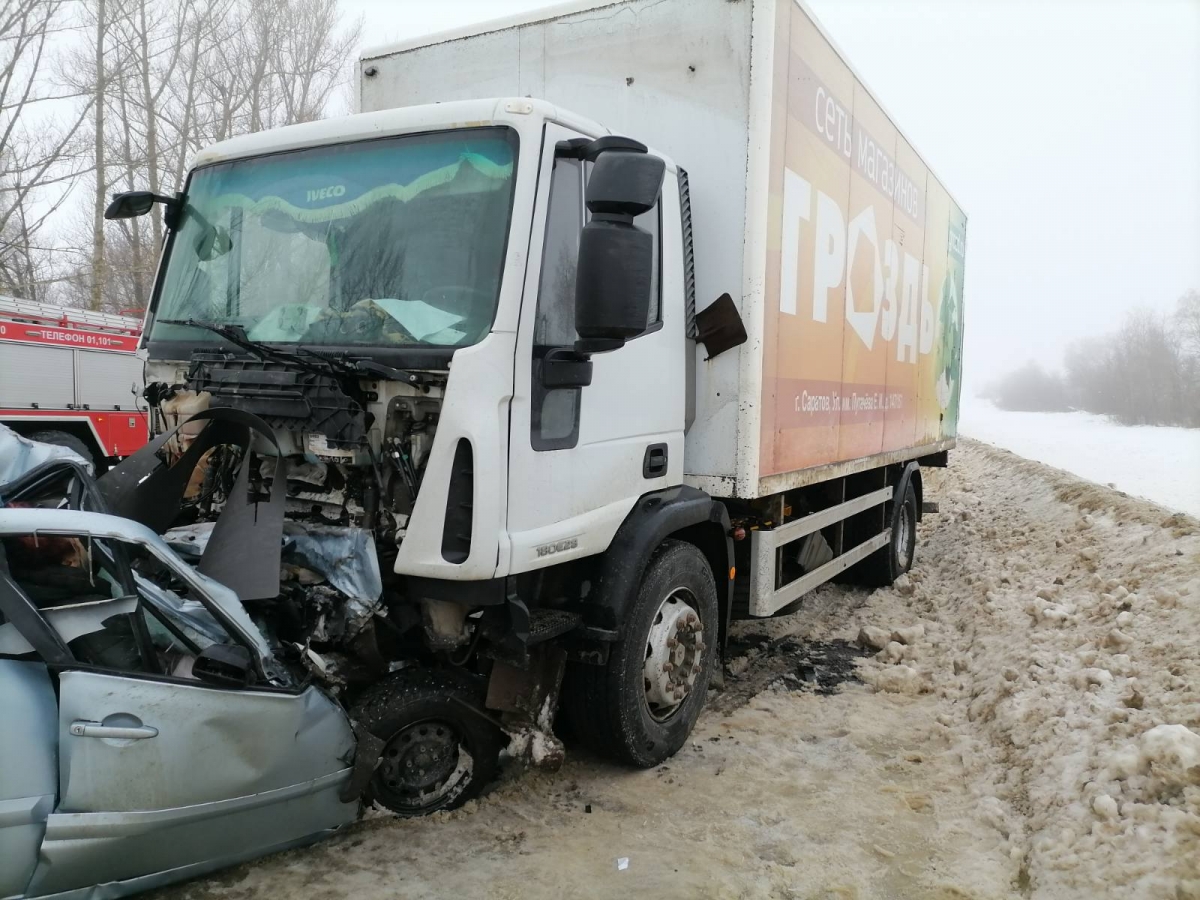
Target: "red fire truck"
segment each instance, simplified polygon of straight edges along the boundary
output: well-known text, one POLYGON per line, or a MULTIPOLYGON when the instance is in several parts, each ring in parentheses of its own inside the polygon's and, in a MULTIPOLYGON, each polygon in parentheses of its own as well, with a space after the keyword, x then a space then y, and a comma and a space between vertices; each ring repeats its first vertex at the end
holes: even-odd
POLYGON ((100 468, 139 449, 148 440, 148 416, 141 395, 144 363, 137 353, 142 319, 0 297, 0 423, 32 439, 68 446, 100 468))

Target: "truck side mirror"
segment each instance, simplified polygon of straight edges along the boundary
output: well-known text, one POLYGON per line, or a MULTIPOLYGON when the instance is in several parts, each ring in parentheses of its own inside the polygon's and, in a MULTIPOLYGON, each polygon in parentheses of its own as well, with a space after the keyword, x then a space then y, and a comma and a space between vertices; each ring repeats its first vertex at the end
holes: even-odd
POLYGON ((174 229, 182 206, 179 198, 156 194, 150 191, 129 191, 114 194, 104 213, 104 219, 109 220, 127 219, 143 216, 150 212, 155 203, 162 203, 166 207, 164 218, 168 228, 174 229))
POLYGON ((586 202, 592 217, 581 233, 575 295, 576 330, 581 340, 576 343, 576 350, 586 353, 615 349, 647 328, 653 269, 653 236, 635 225, 633 219, 655 207, 661 189, 665 167, 664 160, 639 151, 611 150, 599 154, 588 182, 586 202))
POLYGON ((151 211, 154 203, 154 194, 149 191, 132 191, 114 194, 103 216, 107 220, 125 219, 143 216, 151 211))

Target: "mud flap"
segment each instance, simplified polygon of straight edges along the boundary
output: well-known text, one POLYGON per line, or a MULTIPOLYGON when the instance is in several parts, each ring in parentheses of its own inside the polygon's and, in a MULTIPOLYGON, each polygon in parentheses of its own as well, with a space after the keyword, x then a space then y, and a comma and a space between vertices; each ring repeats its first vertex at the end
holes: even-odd
POLYGON ((488 684, 486 707, 502 713, 502 728, 510 736, 509 753, 539 767, 554 771, 560 767, 565 757, 564 744, 552 733, 565 666, 566 653, 554 644, 542 644, 531 649, 528 667, 521 668, 500 660, 494 662, 488 684))

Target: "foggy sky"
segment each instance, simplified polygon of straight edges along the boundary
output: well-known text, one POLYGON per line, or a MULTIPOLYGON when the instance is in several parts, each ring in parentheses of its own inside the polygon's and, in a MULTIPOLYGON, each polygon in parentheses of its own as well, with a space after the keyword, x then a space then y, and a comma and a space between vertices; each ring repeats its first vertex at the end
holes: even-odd
MULTIPOLYGON (((809 5, 851 63, 968 214, 965 369, 967 391, 1030 358, 1056 368, 1069 341, 1113 329, 1129 309, 1141 306, 1167 311, 1187 288, 1200 289, 1200 0, 809 0, 809 5)), ((366 47, 551 5, 539 0, 343 0, 349 13, 363 17, 366 47)))

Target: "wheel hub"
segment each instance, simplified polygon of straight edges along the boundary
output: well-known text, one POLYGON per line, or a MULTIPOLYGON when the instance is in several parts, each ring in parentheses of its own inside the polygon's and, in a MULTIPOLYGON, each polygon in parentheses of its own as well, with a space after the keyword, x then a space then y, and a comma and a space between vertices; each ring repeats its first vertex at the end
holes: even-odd
POLYGON ((423 807, 436 802, 459 787, 472 770, 472 759, 462 746, 458 732, 446 722, 427 721, 412 724, 398 732, 385 746, 376 776, 388 792, 412 807, 423 807))
POLYGON ((702 622, 694 606, 694 599, 686 589, 676 589, 662 602, 648 634, 643 676, 647 702, 651 715, 657 720, 665 719, 675 712, 689 696, 702 669, 702 656, 705 646, 702 622))

